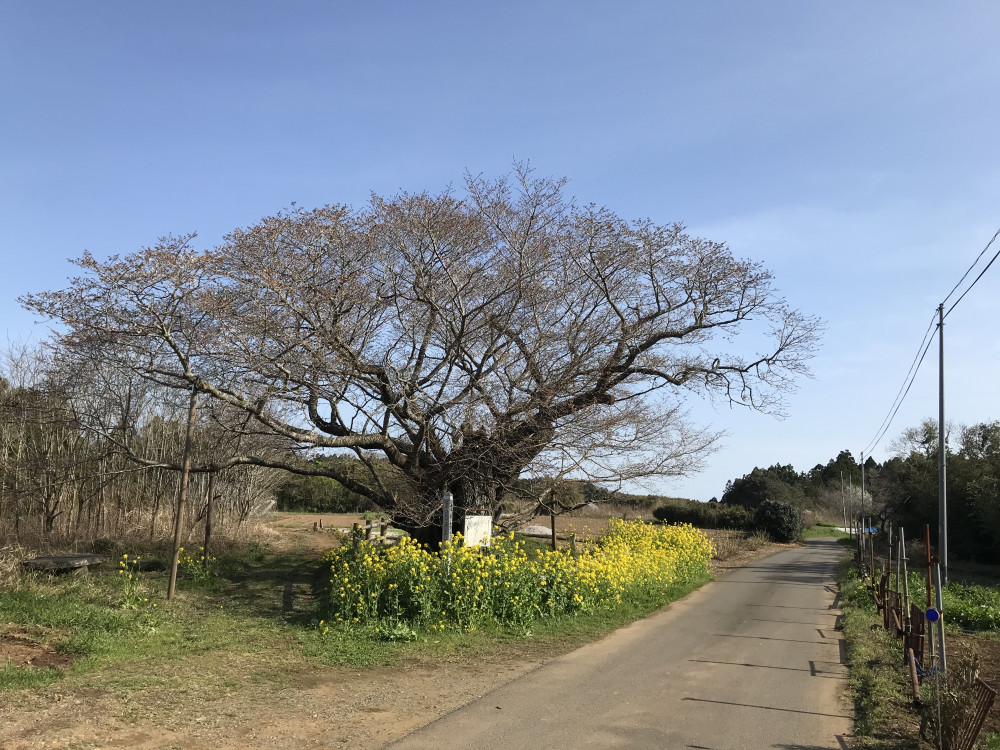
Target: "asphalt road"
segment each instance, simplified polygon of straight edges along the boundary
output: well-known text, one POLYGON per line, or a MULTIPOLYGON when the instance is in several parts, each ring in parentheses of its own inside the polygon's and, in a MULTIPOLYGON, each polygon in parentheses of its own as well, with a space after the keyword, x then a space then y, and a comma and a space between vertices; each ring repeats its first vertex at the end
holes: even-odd
POLYGON ((526 748, 695 748, 701 750, 755 750, 759 748, 813 750, 845 748, 852 722, 850 708, 842 695, 846 684, 845 649, 837 625, 836 564, 845 551, 831 539, 813 539, 804 547, 787 550, 733 571, 657 613, 552 662, 468 704, 391 745, 392 750, 526 748))

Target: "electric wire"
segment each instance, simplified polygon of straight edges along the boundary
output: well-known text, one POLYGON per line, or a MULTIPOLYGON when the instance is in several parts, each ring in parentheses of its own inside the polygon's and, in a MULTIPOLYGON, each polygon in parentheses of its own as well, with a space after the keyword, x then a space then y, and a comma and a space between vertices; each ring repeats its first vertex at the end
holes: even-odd
MULTIPOLYGON (((945 318, 969 292, 990 268, 1000 255, 1000 250, 998 250, 989 262, 969 286, 948 309, 944 314, 945 318)), ((997 235, 1000 235, 1000 230, 999 228, 997 234, 995 234, 993 239, 996 239, 997 235)), ((992 244, 993 240, 990 241, 992 244)))
MULTIPOLYGON (((886 417, 873 438, 862 453, 867 454, 874 450, 883 439, 911 388, 917 374, 933 339, 930 334, 934 327, 936 314, 931 321, 917 350, 918 352, 906 375, 893 403, 890 407, 886 417)), ((1000 235, 999 227, 983 249, 942 301, 942 306, 952 297, 1000 235)), ((940 319, 946 318, 972 289, 1000 256, 999 249, 984 268, 943 314, 940 319)))
POLYGON ((890 407, 886 417, 877 431, 875 436, 864 449, 863 453, 868 454, 880 443, 890 427, 903 402, 908 394, 933 339, 931 333, 935 325, 935 316, 931 320, 917 349, 917 353, 914 358, 893 403, 890 407))
MULTIPOLYGON (((1000 227, 966 271, 948 294, 942 301, 941 305, 945 304, 952 295, 961 285, 963 281, 967 278, 970 273, 1000 234, 1000 227)), ((975 280, 972 285, 970 285, 969 289, 975 285, 975 280)), ((968 288, 963 295, 968 292, 968 288)), ((954 308, 953 304, 950 309, 954 308)), ((960 297, 959 299, 955 304, 962 298, 960 297)), ((994 255, 994 260, 997 258, 994 255)), ((977 282, 979 277, 978 276, 976 280, 977 282)))

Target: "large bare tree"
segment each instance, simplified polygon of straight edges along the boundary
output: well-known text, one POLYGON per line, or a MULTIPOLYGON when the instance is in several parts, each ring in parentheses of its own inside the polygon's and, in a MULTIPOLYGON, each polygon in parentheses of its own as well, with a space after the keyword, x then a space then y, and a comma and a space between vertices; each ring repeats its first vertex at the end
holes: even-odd
POLYGON ((77 262, 84 272, 64 290, 26 296, 25 306, 63 324, 56 338, 61 346, 98 352, 159 383, 205 394, 251 416, 257 428, 309 449, 352 452, 370 469, 365 477, 339 472, 336 462, 307 464, 246 453, 221 459, 212 468, 247 463, 325 474, 378 503, 406 528, 428 528, 439 522, 442 491, 451 490, 458 508, 497 510, 520 476, 561 476, 615 484, 639 477, 683 475, 696 469, 719 436, 686 421, 683 403, 689 394, 707 395, 763 411, 775 411, 812 354, 820 326, 816 320, 791 309, 772 287, 772 276, 758 264, 736 258, 726 245, 690 236, 679 226, 626 220, 607 209, 565 199, 563 182, 537 178, 520 165, 512 175, 495 180, 467 177, 464 190, 374 197, 360 210, 342 206, 289 210, 229 235, 220 247, 194 250, 192 236, 165 239, 153 248, 102 262, 86 254, 77 262))

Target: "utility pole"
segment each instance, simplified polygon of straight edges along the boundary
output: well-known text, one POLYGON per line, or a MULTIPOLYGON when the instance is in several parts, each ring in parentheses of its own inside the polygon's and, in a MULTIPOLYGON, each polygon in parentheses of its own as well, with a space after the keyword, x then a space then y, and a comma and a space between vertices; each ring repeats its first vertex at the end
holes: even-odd
POLYGON ((946 480, 945 402, 944 365, 944 344, 943 337, 944 315, 944 303, 938 307, 939 317, 938 329, 939 335, 939 436, 938 444, 939 460, 938 494, 939 504, 939 534, 938 555, 941 567, 941 583, 946 586, 948 577, 947 570, 948 562, 947 539, 947 503, 946 480))

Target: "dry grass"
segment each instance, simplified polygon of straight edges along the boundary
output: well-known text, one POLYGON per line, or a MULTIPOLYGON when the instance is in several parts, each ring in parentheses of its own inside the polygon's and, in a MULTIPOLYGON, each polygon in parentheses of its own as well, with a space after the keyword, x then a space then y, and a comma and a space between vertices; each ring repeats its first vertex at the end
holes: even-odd
POLYGON ((766 533, 760 532, 750 533, 737 530, 708 530, 704 532, 710 536, 715 550, 714 560, 727 561, 742 557, 750 553, 755 553, 772 544, 772 540, 766 533))
POLYGON ((743 566, 776 552, 794 545, 774 543, 765 533, 752 533, 736 530, 718 530, 706 529, 702 530, 711 540, 716 552, 710 564, 713 575, 717 576, 729 570, 743 566))
POLYGON ((11 589, 18 587, 24 581, 24 572, 21 561, 34 555, 31 551, 16 544, 0 547, 0 588, 11 589))

